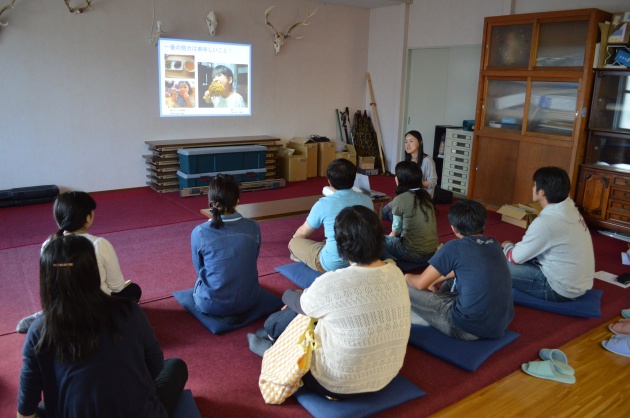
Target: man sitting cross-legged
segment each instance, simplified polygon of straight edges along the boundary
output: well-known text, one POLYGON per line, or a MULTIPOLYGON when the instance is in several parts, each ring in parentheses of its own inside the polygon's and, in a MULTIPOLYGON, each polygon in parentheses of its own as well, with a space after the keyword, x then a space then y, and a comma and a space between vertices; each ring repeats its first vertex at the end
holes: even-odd
MULTIPOLYGON (((470 200, 464 200, 453 204, 449 211, 448 218, 452 229, 457 238, 448 242, 434 254, 424 272, 420 274, 406 274, 411 302, 412 317, 419 316, 430 325, 445 334, 458 339, 467 340, 475 340, 481 338, 499 338, 503 335, 514 316, 511 279, 506 260, 497 241, 483 235, 487 214, 485 209, 480 203, 470 200)), ((423 322, 412 319, 413 324, 423 322)))
POLYGON ((583 218, 569 196, 570 180, 565 170, 557 167, 542 167, 533 174, 533 201, 540 203, 543 209, 527 230, 520 243, 514 244, 508 241, 501 243, 508 261, 514 288, 531 296, 551 302, 564 302, 576 299, 592 288, 595 271, 593 246, 591 236, 583 218))
POLYGON ((303 262, 311 268, 321 272, 331 271, 349 266, 348 261, 341 258, 338 253, 335 239, 334 228, 335 219, 339 212, 345 208, 357 205, 361 205, 373 210, 374 207, 370 197, 352 190, 356 175, 356 166, 346 159, 336 159, 329 164, 326 175, 328 182, 334 193, 319 199, 312 208, 304 224, 300 226, 291 239, 288 246, 293 260, 303 262), (326 241, 321 243, 307 238, 323 224, 326 241))

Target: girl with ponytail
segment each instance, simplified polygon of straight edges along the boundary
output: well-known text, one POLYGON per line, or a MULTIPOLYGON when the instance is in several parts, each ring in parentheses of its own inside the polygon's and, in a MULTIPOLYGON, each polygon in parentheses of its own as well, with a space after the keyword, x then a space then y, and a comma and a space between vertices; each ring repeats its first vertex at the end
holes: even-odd
POLYGON ((437 211, 429 194, 422 186, 422 172, 418 164, 411 161, 400 161, 395 168, 395 180, 397 185, 396 196, 390 204, 391 211, 393 216, 392 225, 392 232, 385 239, 386 257, 418 263, 426 263, 435 252, 439 244, 436 221, 437 211))
POLYGON ((236 324, 243 321, 248 311, 258 303, 259 289, 257 263, 261 241, 260 229, 257 222, 243 217, 235 209, 239 201, 240 191, 238 182, 231 175, 220 174, 210 183, 208 192, 209 206, 212 216, 210 220, 192 230, 191 239, 192 258, 197 277, 192 296, 199 311, 229 324, 236 324))
MULTIPOLYGON (((105 294, 140 301, 142 289, 136 284, 124 279, 115 250, 110 242, 104 238, 92 235, 87 232, 94 220, 94 212, 96 208, 96 202, 88 193, 77 191, 61 193, 56 199, 53 208, 53 213, 58 229, 42 246, 42 251, 51 239, 69 235, 80 235, 86 238, 93 244, 96 254, 101 284, 100 288, 105 294)), ((20 333, 26 333, 31 324, 42 312, 38 312, 22 319, 15 330, 20 333)))

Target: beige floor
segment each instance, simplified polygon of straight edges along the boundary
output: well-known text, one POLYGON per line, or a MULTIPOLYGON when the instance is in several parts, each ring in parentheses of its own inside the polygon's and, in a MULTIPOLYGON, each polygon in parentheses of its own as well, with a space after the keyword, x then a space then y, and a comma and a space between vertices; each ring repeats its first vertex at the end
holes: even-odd
MULTIPOLYGON (((566 384, 532 377, 519 370, 508 376, 433 415, 440 418, 451 417, 463 418, 482 417, 630 417, 630 358, 611 353, 601 346, 601 341, 609 338, 613 335, 605 324, 596 328, 560 348, 567 356, 570 364, 575 370, 576 384, 566 384)), ((609 323, 615 323, 620 317, 609 323)))

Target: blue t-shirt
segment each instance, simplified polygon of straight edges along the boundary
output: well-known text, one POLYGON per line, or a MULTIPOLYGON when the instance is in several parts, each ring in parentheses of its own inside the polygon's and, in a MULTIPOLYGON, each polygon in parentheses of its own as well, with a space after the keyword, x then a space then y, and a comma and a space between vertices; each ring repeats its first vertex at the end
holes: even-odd
POLYGON ((245 218, 239 213, 221 216, 225 225, 218 229, 211 226, 209 221, 197 226, 191 233, 192 260, 197 276, 193 292, 193 298, 198 309, 205 314, 220 316, 237 315, 248 311, 258 303, 260 288, 258 278, 257 261, 260 249, 261 239, 260 227, 256 221, 245 218))
POLYGON ((500 245, 496 240, 482 236, 466 236, 448 242, 429 260, 430 264, 443 275, 447 275, 451 271, 455 271, 457 297, 452 307, 451 317, 456 326, 466 332, 482 338, 497 338, 502 336, 513 318, 514 314, 512 294, 512 281, 507 262, 500 245))
POLYGON ((351 189, 339 190, 328 196, 320 198, 313 206, 306 220, 309 226, 316 229, 323 225, 326 242, 319 256, 319 260, 323 268, 327 271, 332 271, 341 268, 347 267, 349 264, 347 260, 342 260, 337 251, 337 246, 335 238, 334 229, 335 218, 344 208, 357 205, 361 205, 373 210, 374 206, 369 196, 356 192, 351 189))

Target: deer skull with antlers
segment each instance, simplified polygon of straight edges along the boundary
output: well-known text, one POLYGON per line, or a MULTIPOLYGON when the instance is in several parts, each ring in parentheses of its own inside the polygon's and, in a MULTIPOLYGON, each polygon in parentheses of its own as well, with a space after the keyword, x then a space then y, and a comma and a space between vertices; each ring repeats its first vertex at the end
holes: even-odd
POLYGON ((313 12, 308 14, 304 20, 295 23, 284 33, 280 32, 270 23, 268 19, 270 12, 275 6, 275 5, 267 9, 265 13, 265 24, 271 28, 274 33, 274 37, 273 44, 275 51, 276 56, 280 51, 280 49, 284 42, 285 38, 301 39, 303 36, 296 37, 291 35, 291 31, 300 26, 307 26, 311 23, 306 21, 316 13, 317 7, 313 12))
MULTIPOLYGON (((1 15, 6 11, 10 9, 13 9, 14 5, 14 4, 16 0, 12 0, 11 2, 0 9, 0 15, 1 15)), ((0 26, 7 26, 8 24, 8 22, 6 22, 0 21, 0 26)))

